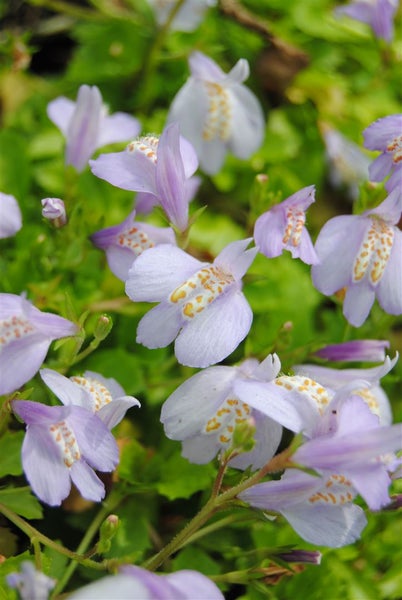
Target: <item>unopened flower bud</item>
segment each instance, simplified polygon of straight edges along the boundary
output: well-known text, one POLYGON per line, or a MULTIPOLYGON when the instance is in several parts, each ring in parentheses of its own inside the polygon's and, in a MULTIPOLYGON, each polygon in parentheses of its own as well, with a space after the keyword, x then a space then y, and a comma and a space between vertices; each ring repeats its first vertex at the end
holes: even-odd
POLYGON ((257 174, 255 179, 259 184, 264 185, 268 183, 269 179, 268 175, 267 174, 259 173, 261 174, 257 174))
POLYGON ((94 336, 97 340, 102 341, 107 337, 111 330, 113 326, 113 321, 109 315, 104 314, 100 316, 95 327, 94 336))
POLYGON ((277 553, 274 558, 280 559, 289 563, 311 564, 320 565, 322 556, 321 552, 317 551, 301 550, 296 549, 277 553))
POLYGON ((60 228, 67 224, 67 219, 65 207, 64 203, 61 199, 57 198, 46 198, 41 200, 42 208, 42 216, 46 219, 50 221, 56 228, 60 228))
POLYGON ((328 345, 315 352, 315 355, 321 358, 333 361, 357 361, 380 362, 385 360, 385 349, 390 347, 390 342, 385 340, 355 340, 337 344, 328 345))
POLYGON ((112 539, 116 533, 119 527, 120 523, 119 519, 117 515, 112 514, 107 517, 103 522, 100 528, 99 536, 99 540, 97 546, 97 552, 100 554, 107 552, 110 548, 112 539))

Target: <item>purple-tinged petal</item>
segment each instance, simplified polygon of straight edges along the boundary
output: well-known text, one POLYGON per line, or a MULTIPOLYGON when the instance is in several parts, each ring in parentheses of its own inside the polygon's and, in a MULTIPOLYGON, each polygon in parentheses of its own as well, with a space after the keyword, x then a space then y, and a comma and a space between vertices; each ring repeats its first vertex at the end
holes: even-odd
POLYGON ((115 439, 107 427, 99 417, 86 409, 74 406, 69 417, 69 422, 73 429, 82 455, 89 465, 102 472, 113 471, 119 461, 119 454, 117 444, 115 439))
POLYGON ((402 188, 402 165, 397 165, 399 166, 395 167, 393 172, 385 183, 385 188, 389 194, 395 190, 396 189, 401 190, 402 188))
POLYGON ((22 463, 25 475, 34 493, 43 501, 52 506, 60 505, 63 499, 68 496, 71 486, 69 472, 65 465, 56 445, 49 434, 45 435, 43 426, 37 425, 33 425, 28 427, 22 447, 22 463))
POLYGON ((293 258, 300 258, 305 264, 312 265, 318 264, 320 261, 313 245, 309 234, 306 228, 302 228, 301 237, 299 246, 289 248, 292 254, 293 258))
POLYGON ((391 479, 386 470, 382 464, 370 465, 365 469, 360 468, 355 470, 346 468, 343 473, 346 477, 352 481, 354 487, 357 491, 364 499, 371 510, 378 510, 390 503, 390 498, 388 494, 388 489, 391 483, 391 479))
POLYGON ((252 240, 252 238, 248 238, 230 243, 222 250, 214 260, 214 264, 220 267, 227 273, 231 273, 236 281, 240 281, 250 266, 258 252, 258 248, 246 249, 252 240))
POLYGON ((385 270, 377 289, 377 297, 380 305, 388 314, 398 315, 402 314, 402 231, 395 229, 394 234, 393 247, 385 270))
POLYGON ((146 192, 138 192, 136 195, 135 204, 135 208, 138 213, 145 215, 149 214, 156 205, 158 205, 158 198, 154 194, 146 192))
POLYGON ((385 361, 385 350, 391 346, 389 340, 365 340, 356 340, 335 344, 328 345, 315 352, 315 356, 332 361, 351 361, 356 362, 360 361, 375 362, 385 361))
POLYGON ((183 440, 187 437, 195 435, 200 430, 200 423, 205 423, 211 418, 230 392, 233 381, 236 376, 236 370, 230 367, 216 366, 201 371, 180 385, 168 398, 162 406, 161 415, 161 421, 164 425, 165 433, 171 439, 183 440), (198 410, 193 410, 196 405, 198 410))
POLYGON ((236 64, 232 68, 225 78, 225 83, 232 84, 240 84, 248 78, 250 73, 249 62, 245 59, 239 59, 236 64))
POLYGON ((142 318, 138 324, 136 341, 152 349, 165 347, 170 344, 174 340, 183 324, 183 320, 175 305, 164 302, 153 308, 147 313, 142 318))
POLYGON ((247 159, 261 146, 265 133, 266 124, 264 115, 260 104, 255 95, 247 88, 241 85, 235 85, 231 88, 232 112, 233 126, 231 132, 229 146, 234 155, 241 159, 247 159))
POLYGON ((365 147, 371 150, 378 150, 385 151, 390 141, 394 139, 396 135, 399 135, 402 130, 402 114, 398 114, 394 115, 391 115, 378 119, 370 125, 363 131, 364 143, 365 147))
POLYGON ((70 473, 71 479, 79 491, 82 497, 88 500, 91 500, 95 502, 99 502, 105 497, 105 488, 103 482, 98 477, 93 470, 87 463, 81 460, 82 461, 75 461, 70 469, 70 473))
POLYGON ((192 322, 187 322, 185 327, 180 332, 175 343, 175 353, 178 361, 182 364, 195 367, 206 367, 221 361, 234 351, 247 334, 251 326, 253 315, 247 300, 241 292, 234 290, 226 293, 223 297, 219 298, 210 304, 207 309, 197 315, 192 322))
POLYGON ((45 358, 52 340, 43 338, 40 334, 34 333, 28 337, 8 343, 4 351, 0 349, 1 361, 0 394, 7 394, 19 389, 22 385, 28 381, 37 373, 45 358))
POLYGON ((52 101, 48 104, 47 111, 48 116, 51 121, 59 128, 62 133, 66 136, 68 131, 69 125, 74 113, 76 103, 64 97, 60 97, 52 101))
POLYGON ((375 299, 375 292, 370 287, 368 283, 363 282, 357 285, 351 285, 347 288, 344 300, 343 308, 343 312, 347 320, 355 327, 360 327, 366 320, 369 314, 375 299))
POLYGON ((352 268, 360 247, 361 242, 370 226, 370 222, 365 217, 349 216, 339 216, 328 221, 321 230, 317 239, 315 247, 320 263, 312 266, 312 277, 314 285, 318 290, 327 295, 332 294, 350 284, 352 277, 352 268))
POLYGON ((90 409, 91 401, 88 396, 88 392, 63 375, 51 369, 46 369, 40 370, 40 376, 45 383, 65 406, 75 405, 80 406, 83 408, 90 409))
POLYGON ((369 166, 369 177, 370 181, 378 182, 383 181, 390 171, 393 165, 392 156, 384 153, 378 156, 369 166))
POLYGON ((63 200, 56 198, 45 198, 41 200, 42 210, 42 216, 55 226, 56 228, 60 228, 67 224, 67 217, 65 207, 63 200))
POLYGON ((18 590, 19 596, 21 600, 47 600, 48 597, 51 590, 55 587, 56 581, 48 577, 40 571, 37 571, 32 563, 28 561, 23 561, 20 566, 21 572, 19 573, 14 572, 6 576, 7 584, 12 588, 18 590))
POLYGON ((105 424, 109 430, 113 429, 124 417, 128 409, 132 407, 140 407, 140 402, 136 398, 129 396, 123 396, 114 400, 97 411, 97 415, 105 424))
POLYGON ((49 406, 36 402, 21 400, 13 400, 12 403, 13 412, 19 416, 27 425, 49 425, 57 421, 66 420, 71 413, 71 409, 68 407, 54 406, 49 406))
POLYGON ((112 115, 107 116, 102 119, 100 131, 97 142, 97 149, 105 145, 119 142, 123 142, 129 139, 135 138, 139 133, 141 129, 141 125, 137 119, 125 113, 117 112, 112 115))
POLYGON ((283 240, 284 231, 286 226, 286 222, 285 215, 283 211, 271 209, 259 216, 255 223, 254 234, 255 243, 259 247, 259 251, 268 258, 273 258, 281 255, 284 249, 283 240))
POLYGON ((185 139, 191 140, 192 147, 194 148, 198 157, 204 156, 202 150, 204 145, 203 138, 204 121, 208 108, 208 98, 204 86, 201 81, 195 80, 190 78, 179 91, 172 102, 168 116, 168 122, 180 122, 180 130, 185 139))
POLYGON ((120 573, 130 575, 133 581, 138 581, 143 584, 150 596, 150 600, 183 600, 181 596, 174 593, 174 591, 168 583, 166 576, 159 576, 156 574, 141 568, 134 565, 124 565, 119 568, 120 573))
POLYGON ((182 570, 166 575, 165 578, 176 593, 177 600, 179 597, 183 600, 224 600, 224 597, 215 583, 214 583, 204 575, 196 571, 190 570, 182 570))
POLYGON ((42 312, 32 305, 31 305, 27 316, 31 322, 40 332, 44 336, 54 339, 73 336, 78 332, 78 328, 76 324, 64 318, 52 313, 42 312))
POLYGON ((181 135, 180 135, 179 139, 179 143, 181 159, 183 163, 184 171, 186 179, 187 179, 193 176, 198 167, 198 158, 196 153, 194 147, 191 142, 181 135))
POLYGON ((285 517, 297 533, 305 540, 313 544, 318 545, 335 548, 342 547, 353 543, 360 538, 361 534, 367 523, 367 519, 362 508, 353 504, 348 504, 343 506, 331 506, 317 505, 309 506, 305 505, 292 508, 283 512, 285 517))
POLYGON ((214 435, 211 439, 202 433, 185 439, 182 442, 182 451, 181 455, 193 464, 207 464, 213 460, 221 449, 222 445, 214 435))
POLYGON ((177 123, 171 123, 165 130, 160 139, 158 147, 158 159, 156 171, 156 183, 159 200, 171 223, 173 223, 179 230, 184 231, 188 225, 188 203, 184 193, 185 174, 179 143, 179 128, 177 123))
POLYGON ((98 133, 100 128, 101 119, 102 99, 99 89, 95 86, 91 87, 84 85, 79 88, 75 110, 67 128, 66 165, 72 164, 79 171, 83 170, 97 146, 98 133))
POLYGON ((126 150, 124 151, 115 153, 101 154, 97 159, 89 161, 90 166, 93 174, 115 186, 125 190, 144 192, 157 194, 155 176, 156 169, 154 164, 139 152, 131 153, 126 150))
POLYGON ((395 189, 388 195, 380 205, 375 208, 365 212, 364 215, 375 215, 384 220, 388 224, 397 224, 401 218, 402 214, 402 189, 395 189))
POLYGON ((207 80, 219 82, 227 76, 214 61, 204 54, 200 52, 196 51, 190 55, 189 60, 189 64, 192 76, 199 79, 203 80, 207 80))
POLYGON ((22 227, 22 215, 17 201, 14 196, 6 194, 0 192, 0 213, 1 217, 0 226, 0 239, 11 237, 15 235, 22 227))
POLYGON ((77 590, 68 596, 69 600, 110 600, 117 597, 120 600, 155 600, 155 598, 143 583, 131 576, 121 573, 119 574, 106 576, 77 590))
POLYGON ((175 246, 165 244, 161 244, 142 253, 137 259, 130 270, 126 286, 126 293, 133 301, 141 301, 154 302, 163 300, 178 286, 195 272, 207 264, 201 262, 175 246))

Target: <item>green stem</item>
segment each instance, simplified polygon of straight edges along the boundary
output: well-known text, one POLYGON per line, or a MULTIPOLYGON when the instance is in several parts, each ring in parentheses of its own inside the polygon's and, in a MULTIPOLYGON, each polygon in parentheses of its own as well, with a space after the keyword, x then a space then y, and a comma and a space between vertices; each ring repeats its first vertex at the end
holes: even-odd
POLYGON ((55 542, 40 532, 2 503, 0 503, 0 512, 29 537, 31 541, 33 540, 35 544, 40 543, 69 558, 76 561, 85 566, 99 570, 105 570, 105 565, 88 559, 79 554, 76 553, 55 542))
POLYGON ((79 6, 70 2, 66 2, 62 0, 28 0, 30 5, 44 7, 55 12, 67 15, 77 19, 82 19, 95 21, 96 20, 104 20, 104 17, 95 11, 85 8, 79 6))
POLYGON ((185 0, 177 0, 170 13, 166 22, 159 29, 157 34, 145 59, 145 61, 137 79, 141 82, 142 89, 141 94, 141 108, 146 109, 150 99, 150 86, 158 61, 158 56, 168 34, 172 21, 184 3, 185 0))
MULTIPOLYGON (((76 551, 78 555, 82 555, 86 553, 92 540, 103 522, 106 518, 118 505, 122 501, 122 497, 119 495, 111 496, 104 503, 101 509, 97 514, 88 528, 76 551)), ((58 582, 53 592, 52 597, 60 593, 65 587, 74 573, 79 564, 76 560, 72 560, 61 579, 58 582)))
POLYGON ((212 496, 205 505, 193 519, 159 552, 145 562, 142 566, 153 572, 190 539, 200 528, 208 520, 218 511, 228 506, 231 502, 241 492, 259 482, 265 475, 285 469, 293 464, 288 459, 293 452, 293 448, 288 448, 277 455, 255 474, 228 490, 217 496, 212 496))

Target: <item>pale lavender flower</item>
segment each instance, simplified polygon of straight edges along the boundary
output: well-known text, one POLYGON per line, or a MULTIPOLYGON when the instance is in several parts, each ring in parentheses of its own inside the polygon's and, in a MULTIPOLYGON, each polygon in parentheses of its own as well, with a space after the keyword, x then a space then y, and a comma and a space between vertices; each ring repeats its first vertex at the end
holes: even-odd
POLYGON ((87 371, 81 376, 73 376, 68 378, 53 370, 49 369, 41 369, 40 374, 41 378, 66 407, 74 405, 82 407, 97 415, 106 425, 110 429, 116 426, 123 418, 127 410, 132 407, 140 406, 140 402, 135 398, 131 396, 126 396, 124 390, 116 380, 112 378, 104 378, 101 374, 89 371, 87 371))
POLYGON ((385 361, 385 349, 390 348, 390 342, 385 340, 365 340, 356 340, 335 344, 327 345, 314 353, 317 357, 333 361, 341 361, 358 362, 362 361, 373 362, 385 361))
MULTIPOLYGON (((189 32, 195 30, 203 19, 205 13, 209 7, 216 5, 216 0, 186 0, 182 5, 171 22, 170 27, 171 31, 180 31, 189 32)), ((164 25, 168 19, 178 0, 148 0, 148 2, 154 10, 156 20, 159 26, 164 25)))
POLYGON ((176 122, 165 128, 160 138, 148 136, 132 141, 123 152, 103 154, 95 160, 90 161, 92 172, 97 176, 120 188, 132 191, 145 192, 153 195, 164 210, 172 224, 182 231, 186 229, 188 224, 188 204, 194 191, 194 185, 190 178, 198 167, 198 159, 190 143, 179 134, 179 127, 176 122))
POLYGON ((359 185, 368 180, 368 175, 370 160, 362 151, 359 146, 348 139, 339 132, 325 125, 321 125, 321 128, 326 150, 326 157, 329 168, 329 180, 332 185, 337 188, 344 188, 347 192, 348 196, 353 200, 357 199, 359 195, 359 185))
POLYGON ((15 235, 22 227, 22 218, 20 209, 17 201, 14 196, 0 192, 0 239, 11 237, 15 235))
POLYGON ((52 506, 60 505, 70 492, 72 480, 84 498, 97 502, 101 501, 105 495, 104 485, 94 471, 109 472, 114 470, 119 460, 118 447, 106 424, 95 414, 85 408, 76 405, 60 406, 48 406, 31 401, 15 400, 12 404, 13 411, 28 425, 22 448, 22 463, 25 475, 34 493, 44 502, 52 506))
POLYGON ((46 198, 41 200, 42 208, 42 216, 46 219, 50 221, 56 228, 60 228, 67 224, 67 218, 65 206, 63 200, 56 198, 46 198))
POLYGON ((193 144, 199 159, 201 168, 210 175, 219 172, 228 151, 239 158, 246 159, 259 148, 263 140, 265 128, 265 119, 259 102, 254 94, 241 83, 249 77, 249 66, 247 60, 241 58, 227 75, 214 61, 200 52, 193 52, 189 60, 191 76, 174 98, 167 120, 179 122, 182 134, 193 144))
POLYGON ((137 119, 125 113, 119 112, 109 116, 102 103, 102 95, 96 86, 81 85, 79 89, 76 103, 64 97, 60 97, 49 103, 47 110, 49 118, 61 131, 66 139, 66 164, 74 166, 77 171, 82 171, 95 151, 99 148, 108 144, 125 141, 137 135, 140 130, 140 125, 137 119))
POLYGON ((366 402, 372 413, 378 416, 380 424, 385 425, 389 425, 392 421, 391 407, 387 396, 380 385, 380 381, 395 365, 399 357, 398 352, 392 360, 387 356, 384 360, 382 365, 376 367, 363 369, 338 369, 309 364, 292 366, 297 377, 307 377, 312 379, 328 390, 335 392, 345 386, 355 395, 359 396, 366 402))
POLYGON ((175 246, 162 244, 141 254, 133 264, 126 285, 126 293, 133 301, 159 302, 159 305, 151 309, 140 321, 137 331, 137 341, 150 348, 158 348, 166 346, 175 340, 175 353, 178 361, 182 364, 197 367, 205 367, 223 360, 234 350, 247 334, 251 326, 252 318, 252 311, 242 291, 242 278, 252 262, 257 252, 256 248, 246 249, 250 242, 250 238, 231 243, 221 251, 212 264, 199 261, 175 246))
POLYGON ((394 34, 393 21, 398 5, 398 0, 358 0, 346 6, 341 6, 336 9, 336 14, 344 14, 353 19, 360 21, 369 25, 377 38, 381 38, 388 42, 392 41, 394 34))
POLYGON ((77 326, 70 321, 54 314, 41 312, 22 296, 11 294, 0 294, 0 353, 1 359, 0 394, 8 394, 16 390, 32 378, 39 369, 46 355, 51 342, 56 339, 75 335, 78 330, 77 326))
POLYGON ((170 228, 166 228, 156 227, 148 224, 135 221, 136 211, 134 210, 130 214, 121 224, 103 229, 93 234, 90 238, 96 247, 104 249, 109 267, 116 276, 123 281, 127 280, 129 270, 136 259, 143 251, 162 243, 175 245, 176 241, 174 231, 170 228))
POLYGON ((262 510, 282 514, 298 534, 305 540, 316 545, 331 547, 340 547, 354 543, 360 536, 367 522, 363 509, 352 503, 356 493, 351 484, 346 477, 335 474, 324 477, 315 477, 309 474, 294 470, 287 470, 280 480, 261 483, 254 485, 239 494, 240 499, 254 507, 262 510))
POLYGON ((233 437, 237 426, 249 423, 255 425, 255 445, 251 451, 244 452, 229 461, 230 466, 241 469, 250 467, 254 470, 261 467, 271 459, 279 444, 283 428, 276 422, 250 407, 247 403, 248 397, 254 392, 247 394, 247 382, 256 380, 266 387, 267 392, 278 400, 283 392, 271 382, 280 371, 280 361, 276 355, 269 355, 266 359, 260 363, 254 359, 247 360, 235 367, 225 366, 210 367, 196 374, 182 384, 168 398, 162 407, 161 418, 167 438, 182 441, 182 455, 193 463, 201 464, 209 462, 219 453, 233 447, 233 437), (243 395, 238 395, 235 390, 237 381, 244 381, 243 395))
POLYGON ((402 449, 402 423, 389 426, 380 426, 378 417, 374 415, 361 397, 352 394, 347 398, 333 401, 327 415, 317 426, 312 439, 307 441, 299 447, 291 459, 297 464, 312 468, 323 474, 337 473, 347 478, 372 510, 377 510, 389 503, 388 489, 391 482, 389 471, 393 471, 393 462, 397 459, 388 454, 402 449))
POLYGON ((381 181, 390 174, 392 174, 384 186, 390 193, 393 189, 398 188, 400 194, 402 191, 402 114, 396 114, 379 119, 373 123, 364 130, 363 135, 365 140, 364 145, 371 150, 377 150, 382 152, 369 167, 369 176, 372 181, 381 181))
POLYGON ((50 592, 54 587, 56 583, 55 580, 50 578, 40 571, 36 570, 33 564, 28 561, 23 561, 21 564, 21 571, 9 574, 6 577, 7 584, 12 588, 17 590, 21 600, 47 600, 50 592))
POLYGON ((194 570, 181 570, 168 574, 156 574, 137 566, 129 565, 119 566, 119 574, 112 576, 107 576, 78 590, 69 596, 69 600, 146 600, 224 600, 224 597, 217 586, 206 576, 194 570))
POLYGON ((315 247, 320 263, 312 266, 312 277, 315 287, 327 296, 347 287, 343 305, 343 312, 347 320, 353 325, 358 327, 363 324, 369 313, 375 297, 385 312, 395 315, 402 314, 402 233, 396 225, 401 218, 402 208, 402 190, 395 189, 379 206, 360 215, 339 216, 329 220, 320 231, 315 247))
POLYGON ((311 185, 300 190, 279 204, 275 205, 271 209, 260 216, 255 223, 254 238, 260 252, 269 258, 276 257, 282 254, 283 250, 287 250, 291 252, 293 258, 299 258, 307 264, 317 264, 318 258, 305 225, 305 211, 315 200, 315 186, 311 185))

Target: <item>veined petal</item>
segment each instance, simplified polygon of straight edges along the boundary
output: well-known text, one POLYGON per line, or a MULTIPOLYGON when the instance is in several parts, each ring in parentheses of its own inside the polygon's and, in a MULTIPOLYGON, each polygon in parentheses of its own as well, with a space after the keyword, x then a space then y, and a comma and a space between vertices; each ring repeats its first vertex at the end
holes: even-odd
POLYGON ((363 509, 351 503, 342 506, 320 505, 321 506, 313 505, 311 506, 305 505, 294 507, 281 512, 298 534, 305 540, 313 544, 336 548, 351 544, 360 538, 362 531, 368 523, 363 509))
POLYGON ((133 301, 140 301, 155 302, 164 300, 173 290, 206 264, 201 262, 175 246, 166 244, 161 244, 144 252, 138 257, 130 270, 126 286, 126 293, 133 301))
POLYGON ((398 315, 402 314, 402 232, 395 228, 392 251, 380 282, 377 289, 377 298, 382 308, 389 314, 398 315))
POLYGON ((241 280, 253 261, 258 252, 258 248, 246 249, 252 240, 252 238, 248 238, 230 243, 221 251, 214 261, 214 263, 223 269, 226 273, 231 273, 236 281, 241 280))
POLYGON ((319 233, 315 247, 320 263, 312 266, 312 277, 314 285, 318 290, 327 295, 332 294, 350 284, 352 277, 352 268, 360 247, 361 242, 371 222, 364 217, 348 216, 336 217, 327 222, 319 233))
POLYGON ((242 159, 247 159, 261 146, 265 133, 266 124, 264 115, 260 104, 255 95, 245 86, 236 84, 230 87, 232 116, 231 115, 232 124, 229 147, 235 156, 242 159))
POLYGON ((43 501, 52 506, 60 505, 62 501, 69 493, 71 486, 69 471, 64 463, 57 447, 49 435, 44 435, 44 427, 39 425, 31 425, 27 430, 22 447, 22 462, 25 474, 34 493, 43 501))
POLYGON ((378 182, 383 180, 388 174, 393 165, 392 156, 385 153, 378 156, 369 166, 369 177, 370 181, 378 182))
POLYGON ((251 326, 253 315, 247 300, 241 292, 233 289, 213 302, 204 310, 195 317, 193 321, 187 322, 177 337, 175 344, 175 352, 177 360, 183 365, 198 367, 206 367, 221 361, 234 351, 247 334, 251 326))
POLYGON ((113 429, 124 417, 128 408, 140 406, 140 402, 136 398, 129 396, 123 396, 114 400, 97 411, 97 415, 105 424, 109 430, 113 429))
POLYGON ((80 492, 83 498, 96 502, 100 502, 105 496, 105 486, 95 473, 93 469, 84 461, 80 460, 74 462, 70 469, 70 475, 73 482, 80 492))
POLYGON ((73 411, 69 418, 69 422, 73 429, 82 455, 86 462, 92 467, 102 472, 106 472, 113 471, 117 465, 119 460, 119 454, 116 442, 108 428, 98 416, 85 409, 78 407, 73 407, 73 411))
POLYGON ((105 145, 118 142, 122 142, 136 137, 140 132, 141 126, 138 120, 130 115, 122 112, 117 112, 112 115, 104 117, 101 121, 97 144, 97 149, 105 145))
POLYGON ((98 88, 96 86, 90 87, 86 85, 82 85, 79 90, 75 109, 72 117, 69 123, 66 135, 67 142, 66 151, 66 164, 72 164, 79 171, 83 170, 91 156, 96 148, 101 117, 102 102, 102 98, 98 88))
POLYGON ((155 165, 140 152, 131 153, 126 150, 124 151, 115 153, 101 154, 97 159, 89 161, 92 172, 98 177, 107 181, 116 187, 131 191, 149 192, 155 195, 157 194, 155 177, 156 173, 155 165))
POLYGON ((164 347, 168 345, 174 340, 183 324, 183 321, 177 306, 164 302, 153 308, 147 313, 142 318, 138 324, 136 341, 152 349, 164 347))
POLYGON ((192 76, 199 79, 213 81, 220 81, 226 77, 226 75, 214 61, 204 54, 198 51, 194 51, 189 58, 189 63, 192 76))
POLYGON ((76 106, 76 103, 71 100, 64 97, 59 97, 53 101, 48 104, 47 111, 48 116, 51 121, 59 128, 62 133, 66 136, 69 126, 71 120, 76 106))
POLYGON ((216 366, 204 370, 196 374, 179 386, 168 398, 162 406, 161 418, 167 437, 178 440, 182 440, 197 433, 204 424, 213 415, 229 394, 233 382, 237 375, 236 370, 230 367, 216 366))
POLYGON ((91 406, 91 402, 88 396, 88 392, 66 377, 55 371, 50 369, 42 369, 40 372, 40 376, 45 383, 64 405, 77 405, 87 409, 91 406))
POLYGON ((281 255, 284 249, 283 238, 286 225, 285 213, 277 207, 273 207, 272 209, 260 215, 256 221, 254 231, 254 237, 256 245, 258 246, 261 253, 269 258, 273 258, 281 255))
POLYGON ((368 283, 362 282, 356 285, 354 283, 347 288, 343 306, 343 313, 348 321, 355 327, 359 327, 364 323, 368 316, 375 299, 375 292, 373 291, 368 283))

